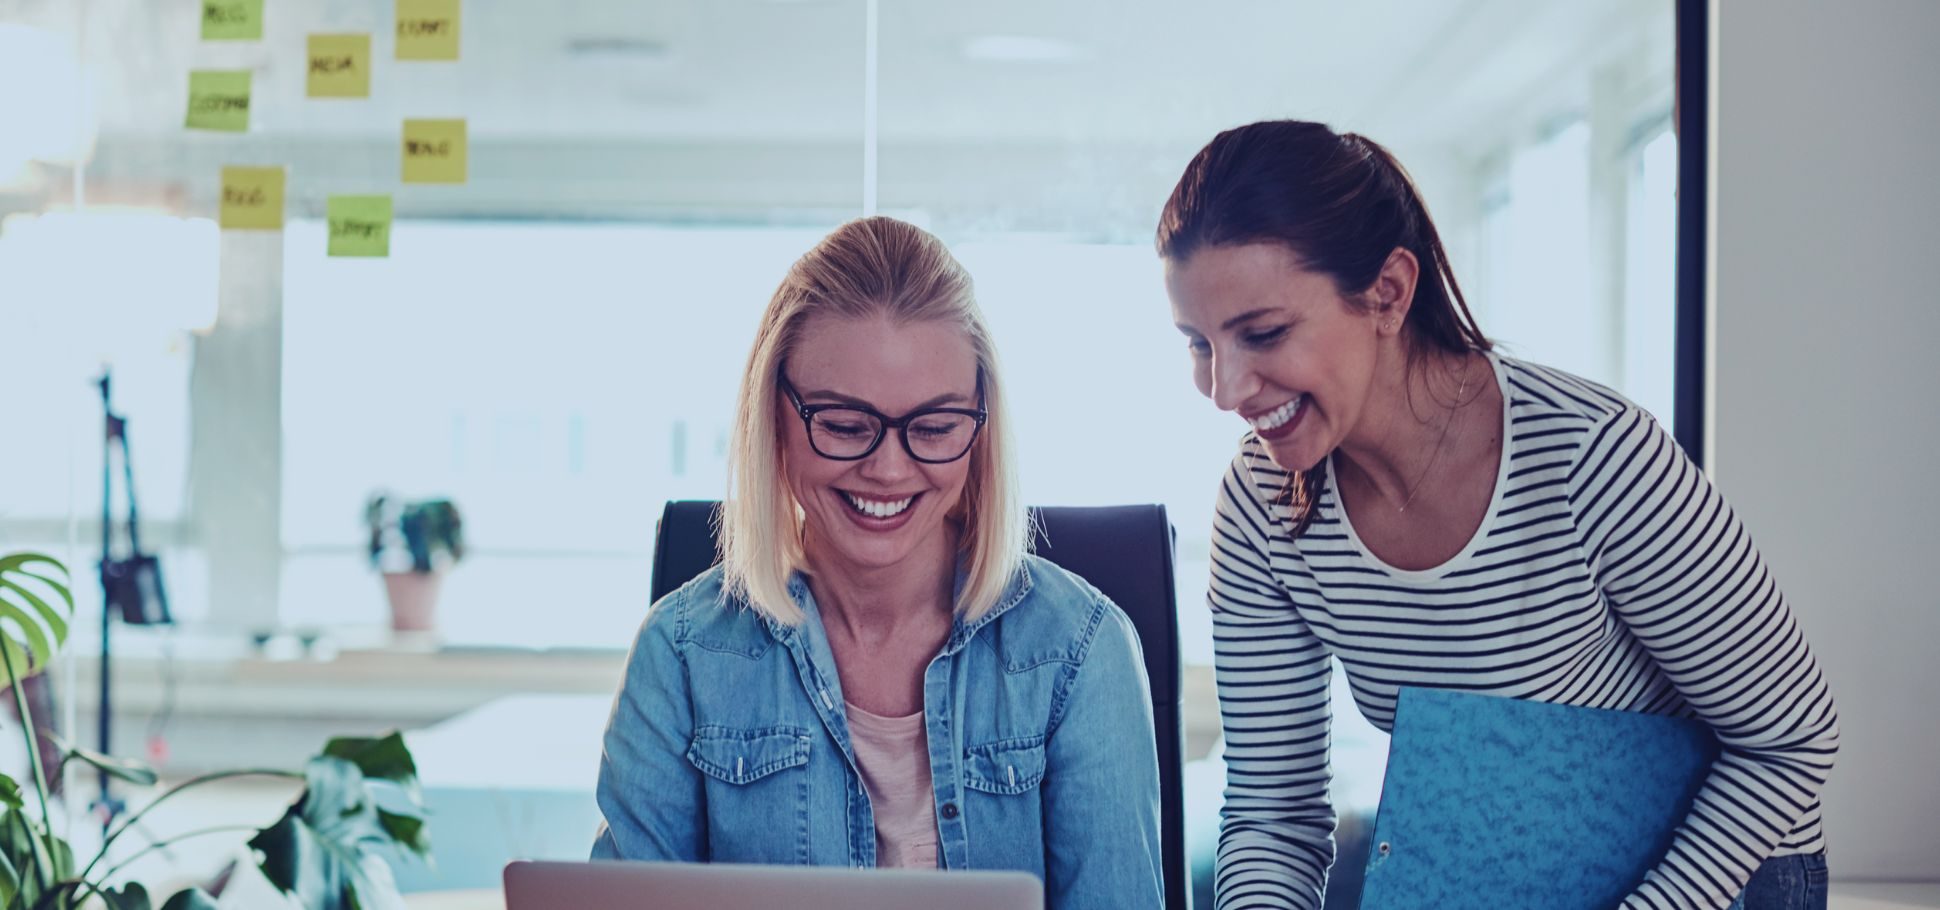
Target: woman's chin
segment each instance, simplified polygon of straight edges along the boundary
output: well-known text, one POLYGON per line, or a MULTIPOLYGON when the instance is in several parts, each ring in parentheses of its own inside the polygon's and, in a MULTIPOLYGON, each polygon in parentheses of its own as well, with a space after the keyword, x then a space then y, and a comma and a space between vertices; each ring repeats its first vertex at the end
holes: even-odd
POLYGON ((840 559, 850 567, 867 570, 885 570, 894 568, 908 559, 915 548, 905 543, 899 545, 895 542, 873 540, 869 541, 843 541, 837 544, 836 551, 840 559))
POLYGON ((1304 473, 1314 470, 1325 457, 1325 451, 1316 451, 1315 447, 1303 444, 1304 440, 1297 437, 1282 441, 1265 443, 1267 453, 1271 461, 1282 470, 1292 473, 1304 473))
POLYGON ((887 532, 861 528, 846 520, 832 522, 833 527, 824 527, 819 537, 824 557, 831 557, 843 564, 861 570, 880 570, 894 568, 912 557, 935 523, 922 521, 920 516, 911 516, 916 519, 887 532))

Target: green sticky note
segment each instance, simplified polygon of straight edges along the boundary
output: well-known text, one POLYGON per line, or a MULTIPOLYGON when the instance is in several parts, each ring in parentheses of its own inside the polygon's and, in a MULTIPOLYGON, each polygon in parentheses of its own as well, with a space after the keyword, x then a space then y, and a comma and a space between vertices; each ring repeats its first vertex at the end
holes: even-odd
POLYGON ((327 201, 328 255, 334 257, 388 257, 393 207, 391 195, 331 195, 327 201))
POLYGON ((406 183, 465 183, 468 175, 467 132, 465 119, 408 119, 404 122, 402 152, 402 180, 406 183))
POLYGON ((198 129, 243 132, 248 130, 251 87, 251 72, 239 71, 191 71, 186 127, 198 129))
POLYGON ((201 36, 203 40, 261 40, 263 33, 264 0, 201 0, 201 36))

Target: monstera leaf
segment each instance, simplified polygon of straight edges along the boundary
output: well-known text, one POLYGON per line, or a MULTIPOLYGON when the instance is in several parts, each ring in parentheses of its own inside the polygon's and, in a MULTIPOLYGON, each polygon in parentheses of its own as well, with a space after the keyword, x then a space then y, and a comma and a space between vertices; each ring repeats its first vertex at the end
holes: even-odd
MULTIPOLYGON (((110 889, 100 893, 107 910, 153 910, 153 905, 145 888, 137 883, 132 883, 121 889, 110 889)), ((217 910, 217 903, 208 893, 198 888, 191 888, 179 892, 162 905, 161 910, 217 910)))
POLYGON ((421 794, 414 761, 401 734, 394 732, 380 738, 339 737, 329 741, 322 754, 354 762, 368 781, 382 781, 396 788, 404 803, 392 799, 390 808, 379 804, 378 813, 380 822, 396 843, 420 858, 429 858, 430 845, 424 826, 421 794))
POLYGON ((306 790, 275 825, 265 829, 249 842, 261 855, 260 867, 269 881, 309 910, 359 910, 395 893, 384 857, 393 845, 401 845, 420 855, 425 851, 422 810, 415 797, 399 812, 380 810, 373 782, 385 781, 414 793, 417 779, 407 751, 399 755, 403 740, 395 734, 382 740, 334 740, 329 753, 312 759, 306 769, 306 790), (360 763, 369 765, 374 773, 368 775, 360 763), (395 738, 396 749, 386 743, 395 738))
POLYGON ((387 781, 403 790, 415 804, 421 799, 415 763, 401 734, 394 732, 380 738, 340 737, 328 741, 322 755, 345 759, 356 764, 366 779, 387 781))
POLYGON ((23 679, 44 668, 65 641, 74 607, 65 569, 56 559, 37 553, 25 552, 0 556, 0 646, 18 679, 23 679))
POLYGON ((121 889, 111 889, 101 892, 102 899, 109 910, 153 910, 153 905, 144 886, 137 883, 132 883, 121 889))
POLYGON ((13 804, 0 809, 0 863, 8 867, 0 870, 0 892, 5 892, 6 901, 18 901, 19 906, 34 906, 59 888, 47 889, 36 871, 37 856, 46 858, 48 881, 56 882, 72 874, 75 867, 72 850, 61 838, 43 832, 29 817, 18 801, 18 791, 15 787, 13 804))
MULTIPOLYGON (((336 738, 304 769, 305 790, 281 818, 250 841, 270 882, 311 910, 361 910, 400 902, 387 859, 407 852, 425 858, 429 849, 415 764, 400 734, 380 738, 336 738)), ((90 877, 102 854, 78 874, 71 848, 36 820, 49 815, 41 768, 34 762, 34 788, 26 791, 12 778, 0 773, 0 909, 69 910, 81 903, 116 910, 153 910, 152 898, 140 883, 107 888, 114 869, 90 877), (40 812, 32 815, 25 804, 27 794, 36 798, 40 812)), ((65 569, 53 558, 33 552, 0 555, 0 655, 15 689, 15 707, 27 722, 29 708, 20 695, 18 682, 48 666, 65 641, 74 607, 65 569)), ((158 782, 151 768, 61 742, 62 766, 78 760, 120 779, 147 787, 158 782)), ((214 910, 216 903, 205 891, 190 889, 173 895, 160 910, 214 910)), ((208 774, 183 783, 149 802, 149 808, 182 789, 245 774, 295 775, 277 771, 251 770, 208 774)), ((20 724, 30 757, 37 755, 29 723, 20 724)), ((131 828, 145 808, 130 816, 108 840, 131 828)), ((172 842, 164 839, 151 842, 150 851, 172 842)))
MULTIPOLYGON (((22 872, 24 868, 31 875, 32 856, 17 856, 0 845, 0 907, 11 906, 22 885, 22 872)), ((0 773, 0 814, 11 816, 21 809, 22 803, 19 785, 10 777, 0 773)))
POLYGON ((161 910, 218 910, 218 905, 215 899, 206 892, 199 888, 193 888, 179 892, 162 905, 161 910))
MULTIPOLYGON (((123 889, 111 889, 100 893, 108 910, 153 910, 153 905, 145 888, 136 882, 123 889)), ((217 910, 217 902, 207 893, 197 887, 179 892, 162 905, 161 910, 217 910)))

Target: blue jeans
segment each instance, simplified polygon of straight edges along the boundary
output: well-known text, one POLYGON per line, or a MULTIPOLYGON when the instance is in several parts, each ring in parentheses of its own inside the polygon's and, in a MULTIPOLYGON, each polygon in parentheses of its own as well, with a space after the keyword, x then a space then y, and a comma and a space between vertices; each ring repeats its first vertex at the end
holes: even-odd
POLYGON ((1826 856, 1820 855, 1790 855, 1769 858, 1757 868, 1740 898, 1733 906, 1734 910, 1826 910, 1828 899, 1828 870, 1826 856))

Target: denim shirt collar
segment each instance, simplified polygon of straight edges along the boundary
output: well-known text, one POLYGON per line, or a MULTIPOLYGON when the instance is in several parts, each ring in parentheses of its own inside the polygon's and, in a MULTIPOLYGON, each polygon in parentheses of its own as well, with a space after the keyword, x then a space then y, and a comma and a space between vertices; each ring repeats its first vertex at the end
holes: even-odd
MULTIPOLYGON (((975 620, 966 623, 961 615, 954 617, 951 634, 940 652, 942 656, 954 655, 970 642, 980 630, 1019 603, 1030 593, 1033 585, 1027 563, 1021 563, 995 605, 975 620)), ((763 623, 776 641, 791 649, 798 647, 798 637, 805 636, 811 641, 819 638, 825 640, 818 609, 804 573, 797 571, 790 577, 788 592, 805 617, 803 624, 795 626, 782 623, 765 613, 761 614, 763 623)), ((968 574, 967 566, 959 561, 953 583, 953 600, 960 595, 968 574)))
MULTIPOLYGON (((951 722, 962 705, 964 677, 951 669, 958 655, 980 630, 1023 600, 1032 588, 1028 567, 1021 565, 996 604, 974 621, 966 623, 960 616, 953 619, 952 632, 939 653, 931 658, 924 672, 923 706, 932 777, 939 801, 952 810, 962 796, 956 757, 962 753, 961 724, 951 722)), ((789 581, 789 593, 805 616, 800 625, 788 626, 762 615, 769 632, 790 655, 813 708, 853 773, 860 773, 849 735, 846 701, 826 631, 804 573, 796 572, 789 581)), ((943 868, 969 868, 970 861, 963 819, 952 812, 938 819, 939 861, 943 868)), ((872 832, 850 843, 850 862, 863 867, 877 864, 873 817, 866 796, 858 789, 852 808, 851 830, 872 832)), ((967 573, 959 563, 952 590, 960 595, 967 573)))

